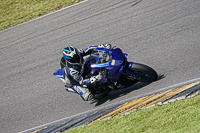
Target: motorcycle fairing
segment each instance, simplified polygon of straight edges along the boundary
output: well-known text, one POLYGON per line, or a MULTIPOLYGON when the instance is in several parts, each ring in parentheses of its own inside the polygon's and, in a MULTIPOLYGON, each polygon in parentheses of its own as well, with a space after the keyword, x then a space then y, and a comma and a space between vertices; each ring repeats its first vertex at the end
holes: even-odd
POLYGON ((61 69, 57 69, 59 70, 56 70, 53 74, 59 78, 62 82, 66 83, 66 82, 64 78, 63 73, 61 69))
MULTIPOLYGON (((111 57, 109 61, 105 63, 101 63, 91 64, 91 68, 93 69, 97 69, 104 68, 108 70, 109 70, 109 75, 113 75, 118 71, 122 69, 120 66, 122 66, 122 63, 124 63, 124 56, 125 56, 123 52, 119 48, 113 49, 97 48, 95 50, 100 52, 103 51, 108 52, 111 57)), ((91 55, 91 59, 95 59, 97 62, 98 58, 91 55)))

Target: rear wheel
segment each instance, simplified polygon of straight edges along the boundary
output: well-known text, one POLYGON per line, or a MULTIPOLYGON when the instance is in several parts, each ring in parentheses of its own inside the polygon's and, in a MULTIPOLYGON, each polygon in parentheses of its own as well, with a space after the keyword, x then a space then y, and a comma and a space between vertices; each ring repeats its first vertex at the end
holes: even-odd
POLYGON ((147 82, 149 83, 154 81, 157 80, 157 72, 152 68, 148 66, 142 64, 136 63, 132 63, 130 69, 129 67, 129 71, 130 71, 137 75, 139 78, 138 80, 142 82, 147 82))

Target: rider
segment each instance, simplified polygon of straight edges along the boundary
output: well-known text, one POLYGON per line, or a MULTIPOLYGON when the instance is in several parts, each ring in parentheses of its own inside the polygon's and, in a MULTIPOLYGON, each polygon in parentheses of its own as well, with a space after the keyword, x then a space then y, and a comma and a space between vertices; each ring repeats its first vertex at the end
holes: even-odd
POLYGON ((69 47, 64 48, 63 52, 63 56, 60 61, 61 69, 64 74, 65 82, 66 80, 66 85, 64 86, 68 87, 65 89, 68 90, 72 89, 84 99, 82 100, 88 101, 92 99, 93 97, 93 96, 87 87, 92 84, 102 80, 103 76, 101 73, 88 79, 84 79, 82 76, 82 75, 84 68, 83 69, 84 62, 83 57, 90 54, 96 48, 104 48, 111 49, 111 44, 100 44, 102 45, 94 46, 90 46, 89 48, 83 49, 78 49, 72 46, 67 46, 69 47))

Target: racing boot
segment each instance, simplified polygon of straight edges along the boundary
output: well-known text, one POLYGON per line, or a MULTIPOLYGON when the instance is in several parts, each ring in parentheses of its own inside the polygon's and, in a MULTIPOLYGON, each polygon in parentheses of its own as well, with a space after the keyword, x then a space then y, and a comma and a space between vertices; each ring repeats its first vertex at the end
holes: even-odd
POLYGON ((72 88, 66 88, 66 91, 76 93, 72 88))
POLYGON ((92 93, 88 90, 89 89, 84 87, 78 86, 73 86, 72 88, 75 92, 81 96, 83 100, 88 101, 92 100, 93 98, 93 94, 90 94, 92 93))

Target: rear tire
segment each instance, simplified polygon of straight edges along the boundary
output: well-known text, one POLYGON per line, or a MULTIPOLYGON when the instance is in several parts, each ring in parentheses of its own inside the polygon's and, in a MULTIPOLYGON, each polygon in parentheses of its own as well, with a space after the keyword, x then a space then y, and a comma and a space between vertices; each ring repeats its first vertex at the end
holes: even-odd
POLYGON ((157 76, 158 76, 156 71, 152 68, 143 64, 136 63, 132 63, 130 68, 128 69, 131 71, 136 74, 141 76, 141 77, 140 81, 143 82, 147 82, 149 83, 157 80, 157 76))

